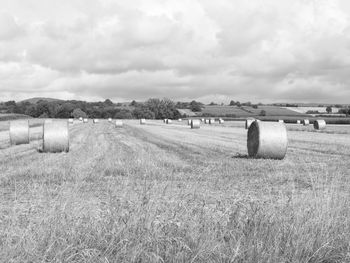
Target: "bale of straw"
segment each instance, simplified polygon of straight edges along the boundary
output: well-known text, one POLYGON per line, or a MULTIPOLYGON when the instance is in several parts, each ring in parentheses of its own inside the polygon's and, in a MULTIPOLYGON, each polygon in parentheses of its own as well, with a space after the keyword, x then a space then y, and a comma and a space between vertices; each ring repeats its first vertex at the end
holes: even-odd
POLYGON ((74 122, 75 121, 71 118, 69 118, 68 121, 69 124, 73 124, 74 122))
POLYGON ((163 119, 163 123, 167 123, 167 119, 163 119))
POLYGON ((123 123, 122 120, 116 120, 115 125, 116 128, 120 128, 123 127, 123 123))
POLYGON ((202 117, 201 122, 205 122, 205 119, 203 118, 202 117))
POLYGON ((29 144, 29 121, 27 120, 19 120, 17 121, 11 121, 10 124, 9 132, 10 136, 10 141, 11 145, 28 144, 29 144))
POLYGON ((79 117, 79 121, 83 121, 83 118, 81 117, 79 117))
POLYGON ((219 124, 223 124, 224 122, 224 120, 220 118, 219 120, 219 124))
POLYGON ((45 118, 44 123, 52 123, 54 121, 51 119, 46 119, 45 118))
POLYGON ((215 119, 210 119, 209 122, 209 124, 215 124, 215 119))
POLYGON ((314 129, 318 130, 322 130, 326 128, 326 121, 324 120, 315 120, 313 126, 314 124, 314 129))
POLYGON ((188 125, 190 126, 192 122, 192 120, 190 119, 188 119, 188 125))
POLYGON ((279 123, 284 123, 284 120, 278 120, 279 123))
POLYGON ((178 118, 178 122, 182 122, 182 121, 181 117, 179 120, 178 118))
POLYGON ((140 125, 145 125, 146 123, 146 119, 142 118, 141 120, 140 118, 140 125))
POLYGON ((209 119, 205 119, 205 124, 209 124, 209 119))
POLYGON ((199 129, 200 127, 200 120, 196 119, 195 119, 191 121, 191 129, 199 129))
POLYGON ((284 123, 268 122, 262 122, 254 121, 250 126, 248 130, 247 143, 248 153, 250 157, 260 158, 281 159, 285 157, 287 151, 288 143, 287 132, 286 127, 284 123))
POLYGON ((167 119, 166 124, 171 124, 172 122, 172 120, 171 119, 167 119))
POLYGON ((108 118, 108 122, 112 122, 112 118, 108 118))
POLYGON ((62 121, 58 121, 56 122, 48 123, 44 123, 43 132, 43 152, 49 152, 53 153, 62 152, 68 152, 69 150, 69 126, 67 122, 62 121))
POLYGON ((86 118, 84 118, 83 121, 83 123, 88 123, 88 119, 86 118))
POLYGON ((256 120, 252 118, 248 118, 247 120, 246 118, 245 125, 245 129, 249 129, 250 125, 256 120))
POLYGON ((298 124, 301 124, 301 121, 299 120, 298 119, 296 123, 298 124))
POLYGON ((95 124, 99 123, 99 119, 93 119, 93 123, 95 124))
POLYGON ((311 122, 307 119, 304 119, 302 122, 304 126, 308 126, 310 123, 311 122))

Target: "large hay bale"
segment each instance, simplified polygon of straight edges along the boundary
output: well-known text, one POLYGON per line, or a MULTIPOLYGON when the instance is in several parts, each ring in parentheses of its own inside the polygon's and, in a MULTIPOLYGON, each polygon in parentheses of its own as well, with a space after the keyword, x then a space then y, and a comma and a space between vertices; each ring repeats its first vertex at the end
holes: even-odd
POLYGON ((171 119, 167 119, 166 122, 166 124, 171 124, 172 122, 172 120, 171 119))
POLYGON ((108 118, 108 122, 112 123, 110 122, 112 122, 112 118, 108 118))
POLYGON ((140 125, 145 125, 146 123, 146 119, 142 118, 144 119, 140 119, 140 125))
POLYGON ((83 121, 83 123, 88 123, 88 119, 86 118, 84 118, 83 121))
POLYGON ((213 118, 209 120, 209 124, 215 124, 215 118, 214 120, 213 118))
POLYGON ((29 144, 29 121, 27 120, 18 120, 16 121, 11 121, 10 124, 9 132, 10 136, 10 141, 11 145, 28 144, 29 144))
POLYGON ((182 122, 182 121, 181 117, 179 120, 178 118, 178 122, 182 122))
POLYGON ((315 120, 313 126, 314 124, 314 129, 318 130, 322 130, 326 128, 326 121, 324 120, 315 120))
POLYGON ((167 119, 163 119, 163 123, 166 123, 167 121, 167 119))
POLYGON ((99 123, 99 119, 93 119, 93 123, 95 124, 99 123))
POLYGON ((116 120, 115 125, 116 128, 120 128, 123 127, 123 121, 121 120, 116 120))
POLYGON ((44 123, 52 123, 54 121, 51 119, 46 119, 45 118, 44 123))
POLYGON ((256 120, 252 118, 248 118, 250 119, 246 119, 245 124, 245 129, 249 129, 250 125, 256 120))
POLYGON ((43 152, 49 152, 53 153, 62 152, 68 152, 69 150, 69 126, 67 122, 62 121, 58 121, 56 122, 48 123, 44 123, 43 130, 43 152))
POLYGON ((201 122, 205 122, 205 119, 203 118, 202 117, 201 122))
POLYGON ((220 118, 219 120, 219 124, 223 124, 224 122, 224 120, 220 118))
POLYGON ((74 122, 75 121, 71 118, 69 118, 68 121, 69 124, 73 124, 74 122))
POLYGON ((209 124, 209 119, 205 119, 205 124, 209 124))
POLYGON ((81 117, 79 117, 79 121, 83 121, 83 118, 81 117))
POLYGON ((282 159, 286 156, 288 144, 287 132, 286 127, 284 123, 268 122, 264 122, 254 121, 250 126, 248 130, 247 145, 249 157, 261 158, 282 159))
POLYGON ((199 129, 200 127, 200 120, 196 119, 195 119, 191 121, 191 129, 199 129))
POLYGON ((308 126, 310 123, 311 122, 307 119, 304 119, 302 122, 304 126, 308 126))
POLYGON ((192 120, 190 119, 188 119, 188 125, 190 126, 192 122, 192 120))
POLYGON ((301 124, 301 121, 299 120, 298 119, 296 123, 298 124, 301 124))
POLYGON ((279 123, 284 123, 284 120, 278 120, 279 123))

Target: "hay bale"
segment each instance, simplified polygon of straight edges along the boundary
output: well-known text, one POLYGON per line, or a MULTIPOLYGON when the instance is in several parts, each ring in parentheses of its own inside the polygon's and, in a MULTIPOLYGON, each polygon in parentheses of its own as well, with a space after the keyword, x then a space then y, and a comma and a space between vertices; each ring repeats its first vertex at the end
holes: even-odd
POLYGON ((19 120, 17 121, 11 121, 10 124, 9 132, 10 136, 10 141, 11 145, 28 144, 29 144, 29 121, 27 120, 19 120))
POLYGON ((205 119, 203 118, 202 117, 201 122, 205 122, 205 119))
POLYGON ((284 123, 268 122, 262 122, 254 121, 250 126, 248 130, 247 145, 249 157, 261 158, 282 159, 286 156, 288 144, 287 132, 286 127, 284 123))
POLYGON ((192 120, 191 123, 191 129, 199 129, 200 127, 200 120, 196 119, 194 120, 192 120))
POLYGON ((88 123, 88 119, 86 118, 84 118, 83 121, 83 123, 88 123))
POLYGON ((284 123, 284 120, 278 120, 279 123, 284 123))
POLYGON ((311 122, 307 119, 304 119, 302 122, 304 126, 308 126, 310 123, 311 122))
POLYGON ((209 124, 215 124, 215 118, 214 120, 213 118, 209 120, 209 124))
POLYGON ((209 119, 205 119, 205 124, 209 124, 209 119))
POLYGON ((182 122, 182 121, 181 117, 179 120, 178 118, 178 122, 182 122))
POLYGON ((192 122, 192 120, 190 119, 188 119, 188 125, 190 126, 192 122))
POLYGON ((163 123, 167 123, 167 119, 163 119, 163 123))
POLYGON ((112 122, 112 118, 108 118, 108 122, 112 123, 110 122, 112 122))
POLYGON ((83 118, 81 117, 79 117, 79 121, 83 121, 83 118))
POLYGON ((145 125, 146 123, 146 119, 142 118, 144 119, 140 119, 140 125, 145 125))
POLYGON ((45 118, 44 123, 52 123, 54 121, 51 119, 46 119, 45 118))
POLYGON ((172 120, 171 119, 167 119, 166 122, 166 124, 171 124, 172 122, 172 120))
POLYGON ((219 120, 219 124, 223 124, 224 122, 224 120, 220 118, 219 120))
POLYGON ((313 126, 314 124, 314 129, 318 130, 322 130, 326 128, 326 121, 324 120, 315 120, 313 126))
POLYGON ((69 126, 67 122, 62 121, 58 121, 56 122, 48 123, 44 123, 43 132, 43 152, 49 152, 53 153, 62 152, 68 152, 69 150, 69 126))
POLYGON ((74 124, 74 120, 71 118, 69 118, 68 121, 69 124, 74 124))
POLYGON ((249 129, 250 125, 256 120, 252 118, 248 118, 247 120, 246 118, 245 125, 245 129, 249 129))
POLYGON ((123 127, 123 123, 122 120, 116 120, 115 125, 116 128, 120 128, 123 127))
POLYGON ((95 124, 99 123, 99 119, 93 119, 93 123, 95 124))
POLYGON ((298 119, 296 123, 298 124, 301 124, 301 121, 299 120, 298 119))

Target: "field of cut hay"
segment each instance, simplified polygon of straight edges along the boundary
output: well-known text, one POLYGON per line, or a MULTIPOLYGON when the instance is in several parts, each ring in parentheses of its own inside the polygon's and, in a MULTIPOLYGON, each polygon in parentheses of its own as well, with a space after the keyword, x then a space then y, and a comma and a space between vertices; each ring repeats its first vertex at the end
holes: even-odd
POLYGON ((0 123, 0 262, 296 262, 350 262, 350 138, 350 126, 328 126, 325 130, 314 132, 308 127, 287 124, 289 143, 286 158, 282 160, 252 159, 247 157, 245 122, 228 122, 211 125, 201 124, 200 129, 191 129, 185 121, 166 125, 161 121, 148 120, 144 126, 137 120, 124 121, 122 128, 115 128, 114 123, 102 120, 98 125, 77 123, 70 126, 70 148, 68 153, 40 153, 40 127, 30 127, 31 144, 10 147, 8 143, 7 123, 0 123))

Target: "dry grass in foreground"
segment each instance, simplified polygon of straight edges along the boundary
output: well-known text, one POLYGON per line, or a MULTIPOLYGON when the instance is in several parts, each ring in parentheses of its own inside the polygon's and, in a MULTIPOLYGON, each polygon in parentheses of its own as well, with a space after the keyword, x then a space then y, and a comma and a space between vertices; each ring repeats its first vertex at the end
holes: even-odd
POLYGON ((71 151, 67 154, 41 154, 36 151, 37 141, 30 145, 1 150, 0 172, 0 262, 328 262, 350 262, 350 197, 348 173, 350 166, 350 140, 343 134, 310 133, 299 131, 289 131, 290 145, 286 160, 281 161, 267 160, 257 160, 246 158, 246 131, 240 127, 203 126, 197 130, 190 130, 186 125, 165 125, 155 121, 141 127, 136 121, 130 121, 120 130, 104 121, 98 124, 76 124, 71 129, 71 151))

